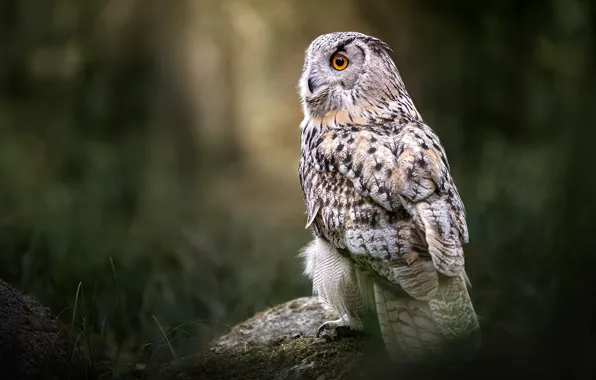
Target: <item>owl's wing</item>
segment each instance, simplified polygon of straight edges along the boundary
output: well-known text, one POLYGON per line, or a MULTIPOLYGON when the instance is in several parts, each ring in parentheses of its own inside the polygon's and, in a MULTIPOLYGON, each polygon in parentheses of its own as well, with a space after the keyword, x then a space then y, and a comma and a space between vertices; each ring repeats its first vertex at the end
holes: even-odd
POLYGON ((437 135, 427 126, 421 123, 412 123, 395 129, 395 133, 376 133, 374 128, 361 129, 337 130, 327 132, 318 147, 318 160, 324 159, 325 166, 339 172, 349 179, 363 196, 367 196, 387 210, 394 211, 403 205, 413 218, 418 229, 424 234, 430 254, 437 270, 446 275, 465 275, 462 244, 468 242, 468 234, 463 204, 451 177, 446 155, 437 135))

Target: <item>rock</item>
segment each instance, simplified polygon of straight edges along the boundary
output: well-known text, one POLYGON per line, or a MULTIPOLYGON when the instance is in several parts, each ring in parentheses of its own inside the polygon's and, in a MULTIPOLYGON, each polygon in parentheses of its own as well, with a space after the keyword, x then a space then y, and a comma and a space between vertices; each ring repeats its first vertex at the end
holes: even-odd
POLYGON ((69 338, 66 331, 49 309, 40 304, 36 299, 17 290, 0 279, 0 379, 75 379, 84 378, 85 374, 84 367, 76 355, 73 359, 69 338))
POLYGON ((224 351, 231 352, 250 347, 264 347, 277 345, 284 340, 310 336, 314 338, 314 333, 323 321, 336 319, 337 316, 323 309, 315 297, 304 297, 277 306, 256 314, 246 321, 237 325, 227 334, 214 340, 211 344, 211 352, 220 352, 224 351))
POLYGON ((367 365, 361 365, 365 359, 363 347, 368 346, 366 351, 385 357, 377 342, 364 336, 344 337, 340 339, 327 339, 315 337, 316 330, 323 322, 338 317, 324 310, 315 297, 303 297, 279 305, 259 313, 232 328, 230 332, 214 340, 207 349, 196 356, 181 359, 164 367, 149 376, 150 379, 316 379, 322 380, 356 378, 370 378, 366 376, 367 365))
POLYGON ((446 358, 435 360, 428 358, 416 363, 410 362, 392 363, 389 359, 379 336, 369 327, 378 323, 373 315, 374 322, 365 320, 367 333, 349 337, 315 338, 316 329, 324 322, 338 317, 324 310, 315 297, 304 297, 293 300, 266 310, 235 326, 226 334, 212 341, 208 348, 199 353, 153 369, 147 368, 144 374, 147 379, 165 380, 174 379, 180 380, 257 379, 287 380, 300 379, 330 380, 337 379, 439 379, 452 378, 463 379, 504 378, 512 373, 524 374, 526 378, 545 378, 543 368, 518 361, 515 347, 505 345, 506 351, 495 351, 495 347, 487 346, 475 360, 453 360, 446 358))

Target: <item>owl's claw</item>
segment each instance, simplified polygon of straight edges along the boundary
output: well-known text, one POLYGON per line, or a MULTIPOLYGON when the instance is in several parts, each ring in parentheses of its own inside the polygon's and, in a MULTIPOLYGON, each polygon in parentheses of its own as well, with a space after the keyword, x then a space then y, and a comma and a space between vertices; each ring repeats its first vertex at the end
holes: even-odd
POLYGON ((329 330, 331 330, 339 326, 339 321, 326 321, 322 325, 321 324, 317 330, 316 336, 318 339, 321 335, 323 333, 329 330))
POLYGON ((330 339, 339 339, 344 337, 353 336, 358 332, 349 326, 341 319, 324 322, 317 330, 316 337, 319 338, 323 334, 330 339), (328 331, 333 331, 335 334, 329 334, 328 331))

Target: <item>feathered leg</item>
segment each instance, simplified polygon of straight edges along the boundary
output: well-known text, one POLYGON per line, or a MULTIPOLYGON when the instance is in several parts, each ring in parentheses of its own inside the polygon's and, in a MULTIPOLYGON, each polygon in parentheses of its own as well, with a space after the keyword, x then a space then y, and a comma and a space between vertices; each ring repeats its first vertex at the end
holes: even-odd
POLYGON ((360 272, 350 260, 339 253, 337 249, 321 238, 316 237, 313 241, 302 250, 301 254, 305 261, 305 273, 313 282, 313 294, 317 295, 325 308, 335 312, 339 315, 339 319, 326 322, 320 326, 317 332, 317 336, 326 330, 336 330, 341 327, 347 327, 351 330, 360 331, 364 328, 361 319, 361 314, 367 310, 367 298, 372 302, 372 282, 367 276, 360 272))

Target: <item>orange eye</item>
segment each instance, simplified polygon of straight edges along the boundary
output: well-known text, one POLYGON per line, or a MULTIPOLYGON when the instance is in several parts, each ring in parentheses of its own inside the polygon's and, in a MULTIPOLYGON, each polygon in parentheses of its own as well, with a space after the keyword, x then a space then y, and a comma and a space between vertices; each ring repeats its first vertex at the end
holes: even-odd
POLYGON ((339 53, 333 55, 332 60, 331 60, 333 68, 339 71, 341 71, 345 69, 348 65, 349 60, 343 55, 339 53))

